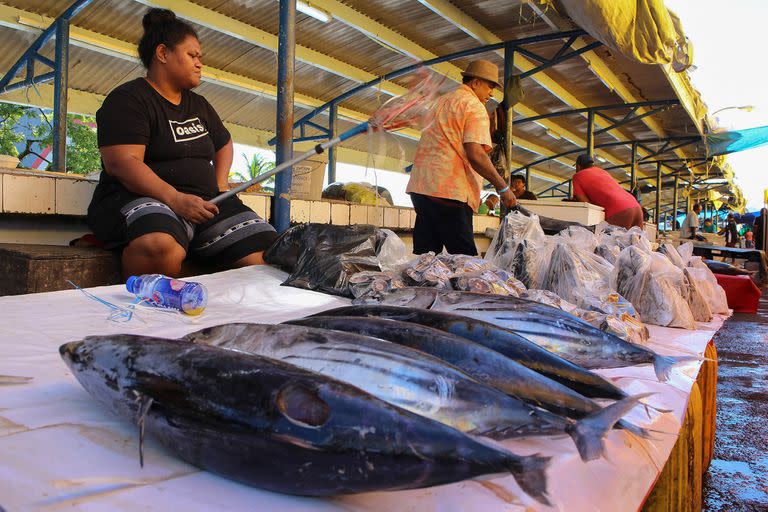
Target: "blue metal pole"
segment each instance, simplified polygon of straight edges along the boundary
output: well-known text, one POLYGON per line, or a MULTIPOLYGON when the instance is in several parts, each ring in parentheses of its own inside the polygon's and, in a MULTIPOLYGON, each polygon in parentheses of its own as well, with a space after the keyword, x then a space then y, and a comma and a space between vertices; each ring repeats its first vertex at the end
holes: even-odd
POLYGON ((52 167, 54 171, 66 172, 67 109, 68 91, 68 67, 69 45, 69 18, 56 20, 55 68, 54 87, 54 112, 53 135, 53 158, 52 167))
MULTIPOLYGON (((336 181, 336 167, 337 159, 336 148, 332 146, 328 150, 328 184, 332 183, 336 181)), ((337 104, 331 104, 329 111, 329 133, 328 138, 329 140, 335 138, 337 134, 337 123, 338 117, 337 108, 338 110, 337 104)))
MULTIPOLYGON (((279 0, 279 13, 277 99, 277 112, 276 133, 277 137, 276 160, 277 165, 292 159, 293 153, 294 85, 295 59, 295 32, 296 0, 279 0)), ((288 229, 290 225, 290 195, 292 176, 292 167, 276 175, 275 191, 272 203, 272 222, 279 234, 288 229)))
POLYGON ((586 151, 589 156, 593 158, 594 156, 595 145, 594 142, 594 128, 595 124, 594 120, 595 114, 593 109, 588 112, 587 143, 586 151))

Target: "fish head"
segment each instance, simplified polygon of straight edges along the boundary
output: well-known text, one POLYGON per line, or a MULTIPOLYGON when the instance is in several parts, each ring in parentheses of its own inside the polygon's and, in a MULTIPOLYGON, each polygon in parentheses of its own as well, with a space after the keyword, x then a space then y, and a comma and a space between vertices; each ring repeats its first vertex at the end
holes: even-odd
POLYGON ((415 287, 410 287, 393 291, 374 303, 393 306, 407 306, 416 308, 427 309, 433 304, 439 291, 433 288, 415 287))
POLYGON ((123 415, 135 414, 138 394, 128 386, 129 361, 139 348, 145 337, 126 335, 113 335, 111 336, 89 336, 82 340, 66 343, 60 346, 59 351, 62 358, 80 384, 91 396, 117 413, 123 415))
POLYGON ((238 339, 248 332, 252 324, 246 323, 229 323, 220 325, 208 327, 188 334, 181 339, 187 342, 206 345, 221 346, 238 339))

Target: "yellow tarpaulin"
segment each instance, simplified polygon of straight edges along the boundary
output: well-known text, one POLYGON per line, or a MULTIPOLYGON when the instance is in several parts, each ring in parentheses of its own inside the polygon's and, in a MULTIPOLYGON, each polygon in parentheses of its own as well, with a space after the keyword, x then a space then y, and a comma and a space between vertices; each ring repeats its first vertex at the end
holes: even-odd
POLYGON ((683 31, 679 18, 665 7, 663 0, 559 0, 568 16, 592 36, 626 57, 646 64, 671 64, 676 71, 681 72, 692 64, 692 46, 683 31))

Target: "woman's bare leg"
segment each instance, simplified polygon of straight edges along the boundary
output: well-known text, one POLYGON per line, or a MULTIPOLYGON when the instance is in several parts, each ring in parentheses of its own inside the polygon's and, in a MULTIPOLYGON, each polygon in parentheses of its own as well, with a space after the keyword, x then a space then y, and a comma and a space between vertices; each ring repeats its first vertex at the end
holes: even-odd
POLYGON ((166 233, 158 232, 144 235, 131 241, 122 253, 122 267, 124 277, 152 273, 160 273, 172 277, 177 277, 180 272, 182 262, 186 256, 184 248, 176 241, 174 237, 166 233))
POLYGON ((266 264, 263 258, 264 251, 259 252, 255 252, 248 255, 233 263, 232 266, 236 268, 244 267, 254 265, 262 265, 266 264))

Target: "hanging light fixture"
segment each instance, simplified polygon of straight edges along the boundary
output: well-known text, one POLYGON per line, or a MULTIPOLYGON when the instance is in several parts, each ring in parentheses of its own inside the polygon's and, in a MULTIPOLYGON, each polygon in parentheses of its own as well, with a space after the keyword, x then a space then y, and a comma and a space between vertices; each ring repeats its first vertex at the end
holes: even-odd
POLYGON ((324 10, 318 8, 305 1, 301 0, 297 0, 296 6, 297 10, 313 18, 323 22, 328 23, 332 18, 331 14, 324 10))

